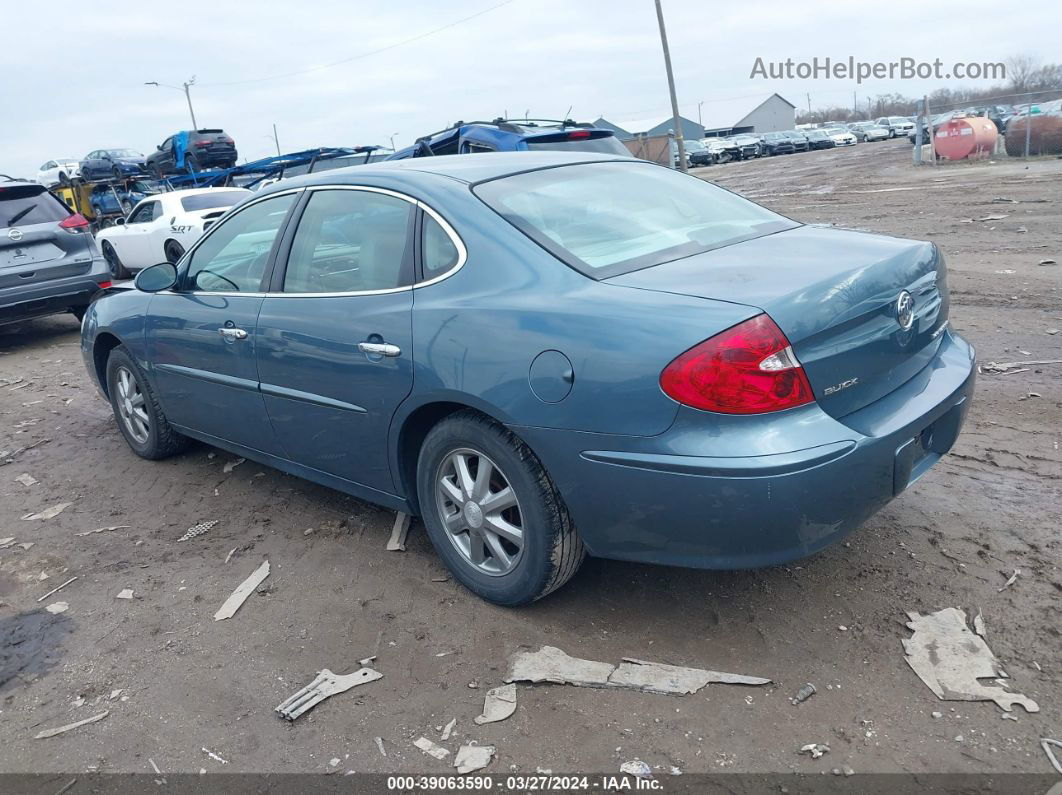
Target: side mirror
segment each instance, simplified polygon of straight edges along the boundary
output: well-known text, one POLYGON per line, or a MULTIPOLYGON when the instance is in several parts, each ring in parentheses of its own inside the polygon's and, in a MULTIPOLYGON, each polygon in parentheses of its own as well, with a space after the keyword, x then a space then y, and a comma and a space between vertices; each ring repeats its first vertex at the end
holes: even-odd
POLYGON ((126 219, 122 217, 115 219, 114 224, 117 225, 124 225, 126 221, 126 219))
POLYGON ((146 292, 153 293, 171 288, 177 283, 177 270, 175 266, 167 261, 149 267, 139 272, 134 280, 134 286, 139 290, 146 292))

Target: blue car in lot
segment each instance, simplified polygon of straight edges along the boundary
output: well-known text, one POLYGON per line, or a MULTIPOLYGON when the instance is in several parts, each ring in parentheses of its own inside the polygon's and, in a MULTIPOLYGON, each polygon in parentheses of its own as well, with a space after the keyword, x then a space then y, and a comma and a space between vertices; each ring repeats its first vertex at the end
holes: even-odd
POLYGON ((481 157, 437 157, 360 166, 284 180, 236 206, 174 265, 163 263, 140 272, 135 287, 94 301, 81 330, 84 361, 113 408, 118 428, 134 452, 151 460, 171 455, 197 439, 387 507, 421 516, 434 547, 459 581, 489 601, 514 606, 542 597, 569 579, 586 555, 704 568, 757 567, 806 556, 843 537, 923 475, 953 445, 969 406, 975 381, 974 351, 948 327, 949 296, 943 256, 934 244, 799 224, 700 179, 636 159, 582 153, 524 152, 481 157))
POLYGON ((153 183, 142 180, 135 180, 116 185, 112 189, 111 185, 100 185, 95 187, 90 195, 90 205, 96 215, 127 215, 138 202, 150 195, 156 194, 160 192, 159 188, 153 183))
POLYGON ((80 164, 80 173, 83 180, 113 179, 118 180, 131 176, 146 174, 146 162, 143 154, 131 149, 123 148, 95 150, 86 155, 80 164))
POLYGON ((418 138, 413 145, 399 150, 386 159, 397 160, 427 156, 518 151, 546 151, 593 152, 624 156, 629 156, 630 152, 611 130, 569 120, 513 119, 497 119, 490 121, 458 122, 447 129, 418 138))

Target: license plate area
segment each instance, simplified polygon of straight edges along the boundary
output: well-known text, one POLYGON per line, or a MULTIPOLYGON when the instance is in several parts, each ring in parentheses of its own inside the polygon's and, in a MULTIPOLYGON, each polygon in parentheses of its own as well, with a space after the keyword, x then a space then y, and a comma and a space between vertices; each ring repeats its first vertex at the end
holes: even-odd
POLYGON ((950 450, 957 437, 967 410, 967 399, 963 398, 937 419, 910 437, 897 448, 894 461, 894 495, 898 495, 922 476, 941 457, 950 450))

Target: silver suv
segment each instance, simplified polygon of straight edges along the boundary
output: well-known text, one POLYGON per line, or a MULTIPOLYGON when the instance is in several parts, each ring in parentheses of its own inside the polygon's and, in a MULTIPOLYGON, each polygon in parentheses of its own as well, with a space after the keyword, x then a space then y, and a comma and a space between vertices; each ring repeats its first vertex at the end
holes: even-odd
POLYGON ((0 324, 69 311, 80 319, 94 296, 103 288, 111 286, 111 276, 89 230, 89 223, 84 217, 71 211, 63 202, 41 185, 0 175, 0 324))

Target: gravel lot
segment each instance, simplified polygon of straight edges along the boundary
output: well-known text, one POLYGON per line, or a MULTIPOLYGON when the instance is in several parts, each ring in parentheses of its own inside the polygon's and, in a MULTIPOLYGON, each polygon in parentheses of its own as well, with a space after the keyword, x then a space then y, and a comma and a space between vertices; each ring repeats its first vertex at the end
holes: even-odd
MULTIPOLYGON (((384 551, 393 514, 248 461, 225 473, 232 456, 200 445, 173 460, 152 464, 132 456, 82 368, 76 322, 65 315, 0 330, 0 534, 17 540, 0 555, 0 771, 80 772, 85 770, 150 772, 149 757, 164 771, 448 771, 411 744, 421 734, 440 743, 439 728, 458 718, 448 749, 473 739, 498 748, 489 772, 614 771, 635 757, 666 771, 873 771, 1050 772, 1038 738, 1062 736, 1062 644, 1060 634, 1062 364, 1005 375, 982 374, 967 427, 952 454, 847 541, 796 565, 751 572, 699 572, 593 560, 560 593, 516 612, 484 604, 450 581, 416 523, 406 553, 384 551), (988 641, 1019 690, 1040 703, 1041 712, 1003 721, 994 703, 939 702, 903 661, 905 610, 928 612, 954 606, 985 617, 988 641), (476 727, 485 690, 501 683, 509 654, 555 645, 573 655, 616 663, 627 656, 772 678, 776 684, 760 688, 716 684, 686 697, 541 685, 519 685, 517 713, 503 722, 476 727), (330 699, 291 725, 277 718, 272 708, 326 667, 343 674, 372 654, 383 679, 330 699), (231 591, 266 558, 273 573, 233 619, 214 623, 213 614, 231 591), (51 739, 34 740, 36 733, 106 711, 107 718, 51 739), (828 743, 831 752, 816 761, 797 752, 805 743, 828 743), (176 541, 190 526, 209 519, 218 525, 190 541, 176 541), (19 518, 60 503, 71 503, 54 518, 30 521, 19 518), (797 707, 788 699, 806 681, 819 693, 797 707), (75 575, 79 579, 41 603, 37 598, 75 575), (60 599, 70 608, 58 616, 41 609, 60 599), (1015 568, 1019 579, 999 591, 1015 568)), ((979 362, 1062 358, 1062 298, 1059 289, 1062 255, 1062 161, 964 163, 913 170, 906 141, 703 168, 697 173, 800 220, 935 240, 951 265, 952 325, 977 347, 979 362)))

